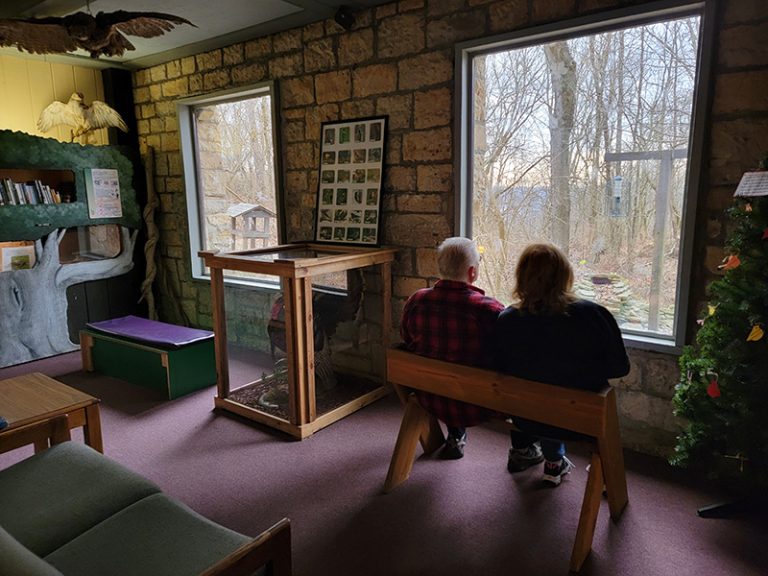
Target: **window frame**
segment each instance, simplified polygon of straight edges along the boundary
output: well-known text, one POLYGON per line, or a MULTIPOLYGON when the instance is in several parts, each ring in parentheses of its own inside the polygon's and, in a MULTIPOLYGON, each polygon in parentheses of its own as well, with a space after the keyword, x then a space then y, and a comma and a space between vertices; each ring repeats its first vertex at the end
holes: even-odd
POLYGON ((701 17, 697 74, 695 81, 689 141, 689 155, 681 230, 680 255, 677 277, 675 318, 673 324, 673 333, 669 338, 629 329, 621 329, 626 345, 635 348, 679 354, 692 335, 689 319, 692 312, 690 300, 693 250, 697 237, 695 229, 697 206, 704 193, 702 186, 702 176, 706 122, 712 88, 710 80, 715 31, 716 0, 663 0, 658 2, 607 11, 601 13, 523 29, 509 33, 460 43, 455 46, 455 114, 454 129, 456 143, 454 147, 455 222, 455 235, 472 238, 472 197, 473 167, 471 156, 474 148, 472 124, 473 103, 473 58, 505 48, 518 48, 591 34, 607 32, 623 27, 644 25, 666 19, 696 15, 701 17))
MULTIPOLYGON (((258 96, 269 96, 271 103, 272 140, 274 164, 274 179, 278 234, 278 242, 284 245, 286 237, 285 201, 282 185, 282 155, 280 146, 279 103, 277 83, 273 81, 267 81, 219 91, 178 100, 176 104, 179 129, 187 214, 190 263, 192 279, 210 281, 210 274, 206 271, 203 260, 198 254, 204 247, 204 228, 203 224, 204 212, 201 208, 203 200, 203 191, 199 185, 200 177, 197 149, 197 141, 194 118, 195 109, 201 106, 245 100, 258 96)), ((225 284, 266 287, 276 289, 280 285, 262 280, 224 277, 225 284)))

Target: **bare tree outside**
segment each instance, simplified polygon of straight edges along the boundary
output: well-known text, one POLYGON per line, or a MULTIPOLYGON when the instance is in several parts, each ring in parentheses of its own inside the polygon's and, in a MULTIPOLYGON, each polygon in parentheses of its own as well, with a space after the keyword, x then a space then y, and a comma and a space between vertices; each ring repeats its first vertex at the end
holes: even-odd
POLYGON ((253 247, 272 246, 278 243, 271 102, 267 95, 236 101, 201 105, 194 108, 198 168, 205 234, 205 249, 236 250, 253 247), (240 220, 257 218, 259 227, 244 225, 240 220), (258 244, 243 241, 243 236, 263 240, 258 244))
POLYGON ((522 249, 531 242, 546 241, 560 246, 569 256, 577 273, 576 288, 580 296, 600 302, 613 312, 622 327, 664 336, 672 335, 677 293, 677 281, 689 142, 697 62, 700 17, 689 17, 477 55, 473 59, 473 149, 472 232, 485 255, 481 281, 489 293, 511 302, 514 263, 522 249))

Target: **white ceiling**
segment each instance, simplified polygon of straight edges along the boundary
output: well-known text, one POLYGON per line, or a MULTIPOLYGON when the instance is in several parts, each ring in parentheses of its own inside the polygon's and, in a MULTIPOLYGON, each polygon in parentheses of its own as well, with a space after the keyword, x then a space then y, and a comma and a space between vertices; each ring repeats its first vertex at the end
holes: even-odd
MULTIPOLYGON (((80 64, 102 67, 113 66, 129 68, 142 68, 177 58, 198 53, 333 17, 342 4, 353 10, 385 4, 392 0, 230 0, 90 0, 89 4, 84 0, 3 0, 0 4, 0 18, 19 18, 53 16, 62 16, 76 12, 112 12, 118 10, 160 12, 185 18, 197 26, 180 25, 161 36, 149 39, 127 36, 136 49, 119 58, 100 57, 96 62, 82 50, 66 56, 45 56, 49 60, 76 61, 80 64)), ((14 48, 1 48, 0 53, 15 55, 21 54, 14 48)), ((44 57, 25 54, 30 57, 44 57)))

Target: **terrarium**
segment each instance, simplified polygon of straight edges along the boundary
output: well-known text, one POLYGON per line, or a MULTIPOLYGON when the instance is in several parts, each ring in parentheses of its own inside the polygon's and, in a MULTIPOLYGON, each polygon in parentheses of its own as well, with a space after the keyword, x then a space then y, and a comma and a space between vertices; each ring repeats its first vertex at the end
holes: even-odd
POLYGON ((309 244, 293 244, 261 249, 236 252, 200 252, 211 274, 212 305, 217 367, 217 407, 303 438, 387 394, 384 354, 391 326, 391 266, 395 249, 309 244), (237 272, 241 282, 232 282, 224 289, 224 270, 237 272), (255 289, 246 280, 249 275, 257 275, 267 288, 255 289))

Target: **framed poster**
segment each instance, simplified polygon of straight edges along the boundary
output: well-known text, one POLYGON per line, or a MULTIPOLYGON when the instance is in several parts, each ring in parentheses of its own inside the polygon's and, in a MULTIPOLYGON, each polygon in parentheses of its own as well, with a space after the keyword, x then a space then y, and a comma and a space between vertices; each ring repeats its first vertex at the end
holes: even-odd
POLYGON ((385 151, 387 116, 323 123, 321 129, 319 189, 316 214, 315 241, 320 242, 365 245, 378 245, 380 241, 381 219, 381 197, 385 151))
POLYGON ((16 242, 0 242, 0 272, 27 269, 33 268, 36 260, 35 255, 35 246, 34 242, 28 241, 20 241, 16 242))

